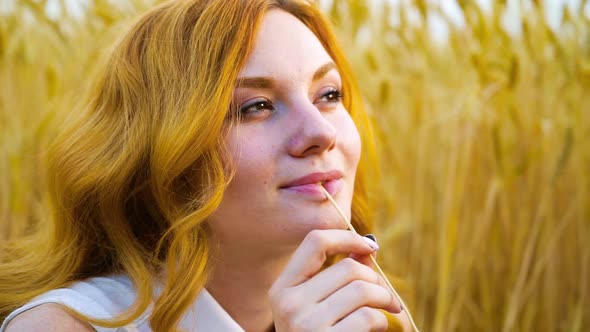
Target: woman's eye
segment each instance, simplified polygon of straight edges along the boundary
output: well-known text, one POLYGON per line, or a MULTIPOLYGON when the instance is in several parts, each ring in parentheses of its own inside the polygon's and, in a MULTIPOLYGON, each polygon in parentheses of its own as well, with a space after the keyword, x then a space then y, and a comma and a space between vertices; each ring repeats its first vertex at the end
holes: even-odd
POLYGON ((341 102, 343 96, 341 91, 340 90, 332 89, 325 93, 320 97, 320 102, 337 103, 341 102))
POLYGON ((274 107, 270 101, 266 100, 259 100, 252 103, 248 104, 240 109, 240 113, 244 116, 253 115, 262 113, 266 111, 273 111, 274 107))

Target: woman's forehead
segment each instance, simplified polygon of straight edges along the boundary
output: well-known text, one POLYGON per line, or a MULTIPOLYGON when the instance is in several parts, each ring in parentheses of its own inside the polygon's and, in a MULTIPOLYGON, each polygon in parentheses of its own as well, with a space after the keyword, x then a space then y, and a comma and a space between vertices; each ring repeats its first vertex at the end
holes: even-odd
POLYGON ((254 46, 239 76, 244 77, 269 77, 294 79, 311 77, 318 68, 332 60, 317 37, 300 21, 294 16, 282 10, 272 9, 265 15, 256 36, 254 46))

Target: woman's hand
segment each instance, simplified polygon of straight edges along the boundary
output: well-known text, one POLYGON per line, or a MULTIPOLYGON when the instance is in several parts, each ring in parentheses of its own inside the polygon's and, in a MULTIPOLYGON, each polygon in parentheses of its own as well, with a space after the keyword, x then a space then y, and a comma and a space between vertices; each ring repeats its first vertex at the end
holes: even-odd
POLYGON ((350 231, 342 230, 314 230, 309 233, 295 252, 283 272, 274 283, 269 292, 276 332, 323 331, 385 331, 388 327, 387 318, 379 309, 383 309, 392 313, 401 312, 400 304, 388 289, 386 283, 370 266, 368 255, 374 254, 375 250, 367 243, 367 239, 350 231), (327 257, 336 254, 349 254, 349 258, 344 259, 320 272, 327 257))

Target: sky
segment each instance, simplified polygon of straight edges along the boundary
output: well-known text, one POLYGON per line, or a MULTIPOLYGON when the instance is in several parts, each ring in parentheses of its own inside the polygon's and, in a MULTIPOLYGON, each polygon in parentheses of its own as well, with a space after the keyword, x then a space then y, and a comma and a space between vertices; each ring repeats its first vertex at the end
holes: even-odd
MULTIPOLYGON (((559 25, 564 8, 567 8, 573 12, 584 11, 585 15, 590 18, 590 0, 583 9, 582 6, 582 0, 542 0, 545 6, 547 14, 546 18, 551 28, 556 29, 559 25)), ((507 0, 507 11, 503 18, 503 25, 510 33, 519 34, 520 30, 519 18, 522 10, 526 11, 526 8, 530 8, 531 0, 507 0)), ((465 23, 461 11, 458 6, 456 0, 428 0, 428 2, 439 4, 444 11, 452 20, 455 25, 461 26, 465 23)), ((448 28, 445 21, 439 16, 433 15, 429 17, 429 27, 433 37, 437 40, 445 40, 448 32, 448 28)), ((84 10, 92 0, 64 0, 68 14, 77 18, 82 19, 84 15, 84 10)), ((60 3, 62 0, 47 0, 46 12, 49 18, 58 19, 62 13, 60 3)), ((0 13, 10 11, 19 0, 0 0, 0 13)), ((413 0, 366 0, 377 4, 387 1, 395 5, 402 3, 410 4, 413 0)), ((483 8, 489 10, 494 0, 474 0, 483 8)), ((417 24, 420 20, 417 12, 411 13, 409 19, 417 24)), ((319 0, 324 6, 328 5, 334 1, 343 1, 341 0, 319 0)), ((121 5, 123 1, 109 0, 115 5, 121 5)), ((392 21, 395 25, 396 18, 392 16, 392 21)))
MULTIPOLYGON (((582 0, 542 0, 547 12, 546 18, 551 28, 556 29, 559 27, 564 8, 567 8, 573 12, 584 11, 585 15, 590 18, 590 0, 583 9, 582 6, 582 0)), ((514 34, 520 34, 520 19, 521 11, 531 7, 531 0, 507 0, 507 11, 503 18, 503 26, 510 32, 514 34)), ((463 26, 465 23, 462 13, 458 5, 456 0, 428 0, 429 3, 439 4, 441 8, 452 20, 454 25, 463 26)), ((444 40, 448 33, 448 29, 445 21, 439 16, 434 15, 429 18, 429 26, 431 32, 436 39, 444 40)), ((407 4, 411 4, 413 0, 367 0, 377 4, 386 1, 398 6, 403 3, 407 4)), ((490 11, 494 0, 473 0, 486 10, 490 11)), ((418 12, 410 13, 410 19, 417 23, 420 21, 418 12)), ((326 6, 337 0, 319 0, 326 6)), ((395 25, 396 18, 394 16, 392 19, 395 25)))

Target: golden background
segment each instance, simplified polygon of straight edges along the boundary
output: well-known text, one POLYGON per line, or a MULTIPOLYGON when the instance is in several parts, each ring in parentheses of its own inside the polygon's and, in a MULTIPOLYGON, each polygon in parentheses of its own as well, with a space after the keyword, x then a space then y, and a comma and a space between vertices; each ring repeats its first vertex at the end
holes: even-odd
MULTIPOLYGON (((400 3, 345 0, 322 2, 357 73, 375 127, 381 161, 377 188, 372 197, 376 207, 381 264, 398 280, 396 284, 422 331, 590 331, 590 108, 590 11, 567 9, 559 14, 559 27, 549 26, 544 1, 491 1, 492 6, 484 10, 472 1, 457 1, 464 24, 458 24, 439 6, 442 1, 404 1, 400 3), (505 28, 506 8, 515 3, 523 8, 511 33, 505 28), (433 33, 435 19, 448 28, 448 40, 433 33)), ((158 1, 82 1, 78 12, 64 1, 0 0, 0 241, 25 236, 48 212, 44 196, 43 148, 83 94, 97 62, 108 52, 108 47, 136 15, 158 1)), ((581 1, 581 8, 590 7, 589 1, 581 1)))

